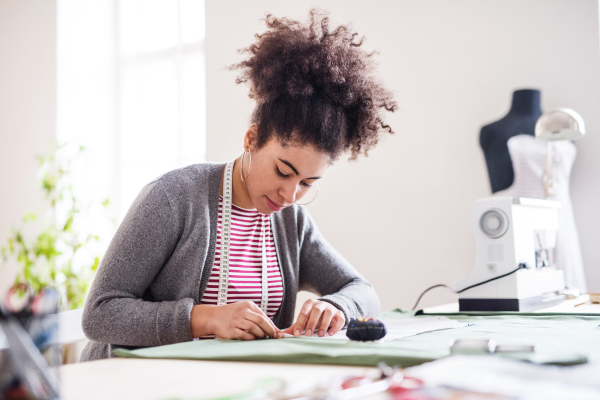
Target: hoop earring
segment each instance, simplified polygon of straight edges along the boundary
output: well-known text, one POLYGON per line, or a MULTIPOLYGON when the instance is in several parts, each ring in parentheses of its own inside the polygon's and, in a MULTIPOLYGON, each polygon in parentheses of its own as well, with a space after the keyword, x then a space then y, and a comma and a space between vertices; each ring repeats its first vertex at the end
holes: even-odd
POLYGON ((240 169, 241 180, 244 182, 247 180, 250 172, 251 162, 251 154, 250 150, 246 151, 245 149, 242 157, 240 169), (246 153, 250 154, 249 155, 249 163, 248 172, 246 178, 243 177, 243 164, 246 153))
POLYGON ((316 182, 317 188, 317 192, 312 200, 307 203, 301 203, 303 204, 295 202, 295 204, 300 205, 307 205, 313 202, 316 198, 318 196, 319 188, 318 182, 316 182))

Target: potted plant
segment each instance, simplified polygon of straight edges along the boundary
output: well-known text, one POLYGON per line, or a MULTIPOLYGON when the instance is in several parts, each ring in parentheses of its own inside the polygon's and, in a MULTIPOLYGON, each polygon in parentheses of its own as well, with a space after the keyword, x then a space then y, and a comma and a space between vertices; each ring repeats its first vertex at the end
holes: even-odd
MULTIPOLYGON (((90 206, 77 197, 72 182, 72 164, 81 157, 85 150, 81 145, 68 157, 67 146, 53 146, 49 155, 39 156, 41 189, 48 204, 48 211, 43 218, 33 213, 28 213, 23 217, 21 225, 12 228, 7 241, 0 251, 2 263, 6 263, 11 257, 16 258, 19 268, 15 281, 14 289, 8 293, 14 296, 24 295, 24 284, 29 285, 36 293, 49 286, 57 289, 60 295, 59 310, 75 309, 82 307, 94 275, 100 262, 99 235, 89 231, 90 224, 82 224, 83 215, 82 211, 90 206)), ((102 208, 107 211, 110 201, 105 198, 102 202, 102 208)))

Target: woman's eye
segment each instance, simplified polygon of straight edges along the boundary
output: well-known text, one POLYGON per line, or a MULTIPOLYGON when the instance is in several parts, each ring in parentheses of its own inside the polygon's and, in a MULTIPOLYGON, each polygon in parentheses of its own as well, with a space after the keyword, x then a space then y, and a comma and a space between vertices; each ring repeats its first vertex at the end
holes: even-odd
POLYGON ((279 176, 283 177, 287 177, 290 175, 286 175, 281 172, 278 167, 276 167, 276 171, 279 176))
MULTIPOLYGON (((278 167, 276 167, 276 171, 278 175, 284 178, 290 177, 288 176, 290 175, 286 175, 281 172, 278 167)), ((306 183, 302 181, 301 180, 300 184, 305 187, 308 188, 312 187, 312 185, 306 183)))

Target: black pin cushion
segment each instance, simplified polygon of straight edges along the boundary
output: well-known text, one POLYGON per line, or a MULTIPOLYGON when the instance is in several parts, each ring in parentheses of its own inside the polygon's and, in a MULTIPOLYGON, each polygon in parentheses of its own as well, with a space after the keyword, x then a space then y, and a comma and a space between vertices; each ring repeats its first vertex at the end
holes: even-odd
POLYGON ((346 335, 349 339, 357 341, 375 341, 384 337, 387 333, 385 326, 381 321, 372 319, 363 318, 353 319, 349 322, 346 335))

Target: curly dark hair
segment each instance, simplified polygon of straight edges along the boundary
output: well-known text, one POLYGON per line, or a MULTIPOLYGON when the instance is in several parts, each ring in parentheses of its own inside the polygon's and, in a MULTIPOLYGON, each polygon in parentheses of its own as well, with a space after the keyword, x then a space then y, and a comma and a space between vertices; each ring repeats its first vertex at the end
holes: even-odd
POLYGON ((372 57, 376 52, 368 52, 360 48, 365 37, 359 40, 351 25, 340 25, 331 32, 326 11, 310 9, 308 24, 286 18, 276 18, 267 13, 265 20, 268 29, 264 34, 256 34, 256 42, 239 51, 250 55, 244 61, 230 66, 229 70, 242 70, 235 83, 250 83, 249 96, 257 101, 251 121, 258 124, 257 148, 262 148, 274 135, 284 143, 309 143, 327 154, 334 160, 343 152, 350 150, 352 161, 361 153, 365 155, 378 142, 381 131, 394 132, 384 121, 381 108, 393 112, 397 107, 391 92, 383 87, 373 76, 374 64, 372 57))

